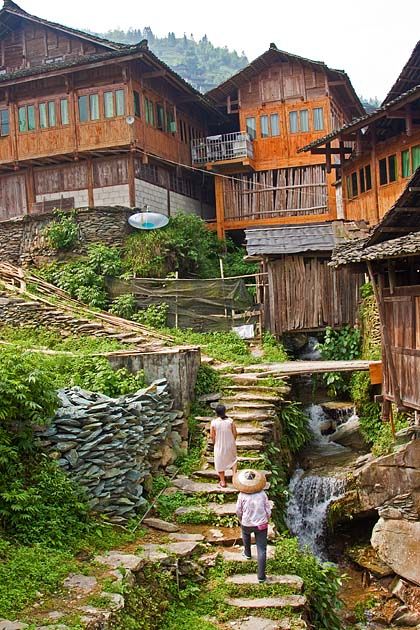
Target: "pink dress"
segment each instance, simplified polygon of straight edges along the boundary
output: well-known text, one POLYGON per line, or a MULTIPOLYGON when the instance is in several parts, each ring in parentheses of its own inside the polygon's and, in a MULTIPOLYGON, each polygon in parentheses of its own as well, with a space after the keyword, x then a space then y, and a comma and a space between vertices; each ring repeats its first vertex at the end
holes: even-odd
POLYGON ((216 418, 211 421, 211 426, 215 431, 214 460, 215 470, 218 472, 229 470, 237 463, 237 455, 236 442, 232 430, 233 419, 228 418, 224 419, 216 418))

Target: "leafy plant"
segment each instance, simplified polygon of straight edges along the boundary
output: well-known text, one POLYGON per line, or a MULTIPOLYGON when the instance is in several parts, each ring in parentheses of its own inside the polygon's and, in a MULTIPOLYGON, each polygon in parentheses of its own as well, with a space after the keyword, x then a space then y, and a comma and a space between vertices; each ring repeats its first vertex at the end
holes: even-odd
POLYGON ((284 347, 271 333, 265 332, 263 335, 263 343, 262 343, 264 354, 264 361, 274 363, 280 363, 288 360, 288 356, 286 351, 284 347))
POLYGON ((64 212, 58 209, 53 209, 54 219, 44 230, 43 234, 51 248, 58 250, 66 251, 72 249, 78 239, 78 225, 76 219, 76 211, 64 212))
POLYGON ((199 367, 195 389, 195 395, 197 398, 203 395, 208 394, 217 393, 220 389, 221 383, 220 376, 215 369, 208 365, 203 364, 199 367))
POLYGON ((132 317, 136 311, 136 302, 135 298, 133 294, 123 294, 114 299, 109 308, 109 312, 128 319, 132 318, 132 317))
POLYGON ((148 326, 152 328, 161 329, 166 327, 167 323, 167 316, 169 308, 168 304, 164 303, 158 304, 152 304, 147 307, 136 312, 131 318, 135 321, 141 324, 148 326))
POLYGON ((213 332, 203 333, 195 332, 190 329, 168 329, 168 332, 174 337, 177 342, 200 346, 204 352, 218 360, 231 362, 248 364, 255 360, 252 356, 245 341, 233 332, 213 332))
MULTIPOLYGON (((337 330, 327 326, 324 342, 317 345, 323 359, 330 360, 353 360, 359 358, 361 350, 361 332, 359 328, 347 326, 337 330)), ((324 380, 331 394, 335 397, 348 391, 349 385, 348 378, 339 372, 331 372, 324 375, 324 380)))

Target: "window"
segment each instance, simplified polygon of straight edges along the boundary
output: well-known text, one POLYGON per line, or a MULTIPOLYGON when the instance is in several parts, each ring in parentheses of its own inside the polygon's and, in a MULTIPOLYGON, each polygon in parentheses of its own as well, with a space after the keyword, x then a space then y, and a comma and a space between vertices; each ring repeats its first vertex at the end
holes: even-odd
POLYGON ((358 185, 357 172, 353 172, 351 176, 352 196, 353 197, 357 196, 358 194, 358 185))
POLYGON ((299 114, 300 122, 300 131, 303 132, 308 132, 309 130, 309 123, 308 110, 304 109, 305 110, 300 110, 299 114))
POLYGON ((165 128, 165 112, 164 107, 162 104, 158 103, 156 106, 157 116, 157 128, 163 131, 165 128))
POLYGON ((266 138, 270 136, 269 127, 269 119, 268 115, 262 115, 261 117, 260 115, 260 120, 261 138, 266 138))
POLYGON ((175 114, 173 106, 167 105, 166 113, 167 117, 167 128, 166 130, 170 133, 176 133, 177 130, 175 118, 175 114))
POLYGON ((106 118, 110 118, 114 117, 114 103, 113 92, 105 92, 103 96, 104 98, 104 114, 106 118))
POLYGON ((20 132, 24 132, 27 131, 27 112, 26 107, 19 107, 18 113, 19 129, 20 132))
POLYGON ((279 115, 277 114, 271 114, 270 117, 271 131, 271 135, 274 136, 279 136, 280 134, 279 119, 279 115))
POLYGON ((395 154, 388 157, 388 180, 389 182, 393 182, 397 180, 397 165, 396 156, 395 154))
POLYGON ((146 123, 152 126, 156 125, 155 124, 154 109, 154 103, 146 97, 145 98, 144 100, 145 104, 145 109, 146 123))
POLYGON ((1 136, 5 136, 9 135, 10 129, 9 110, 7 109, 1 109, 0 112, 0 134, 1 136))
POLYGON ((247 117, 246 120, 246 130, 252 141, 256 138, 256 121, 255 117, 247 117))
POLYGON ((27 107, 28 131, 34 130, 36 129, 36 125, 35 106, 33 105, 28 105, 27 107))
POLYGON ((69 124, 69 113, 68 102, 67 98, 60 100, 60 105, 61 125, 65 125, 69 124))
POLYGON ((360 192, 363 193, 366 191, 365 178, 365 173, 363 168, 362 167, 359 171, 359 178, 360 188, 360 192))
POLYGON ((55 103, 54 101, 50 101, 49 103, 48 101, 48 111, 49 123, 49 127, 55 127, 56 125, 56 112, 55 103))
POLYGON ((388 183, 387 170, 387 162, 386 158, 382 158, 384 159, 379 160, 379 175, 380 185, 383 185, 388 183))
POLYGON ((289 114, 289 119, 290 133, 297 133, 298 131, 298 112, 292 110, 289 114))
POLYGON ((99 120, 100 116, 99 107, 99 95, 97 94, 91 94, 89 97, 90 116, 90 120, 99 120))
POLYGON ((347 198, 350 199, 352 198, 352 192, 351 177, 349 176, 346 177, 346 182, 347 198))
POLYGON ((313 125, 314 131, 320 131, 324 129, 323 108, 321 107, 319 108, 314 108, 313 111, 313 125))
POLYGON ((366 191, 371 190, 372 186, 371 172, 371 168, 370 164, 368 165, 366 165, 364 169, 365 173, 365 183, 366 191))
POLYGON ((115 94, 116 106, 116 116, 124 116, 125 114, 125 94, 123 89, 119 89, 121 90, 116 90, 115 94))
POLYGON ((79 118, 80 122, 87 122, 89 119, 89 109, 88 96, 86 95, 82 95, 84 96, 79 96, 78 100, 79 114, 79 118))
POLYGON ((410 155, 409 150, 405 150, 401 152, 401 173, 403 178, 410 176, 411 172, 410 171, 410 155))
POLYGON ((47 104, 45 103, 40 103, 39 106, 39 111, 40 129, 44 129, 48 127, 48 119, 47 104))
POLYGON ((140 95, 138 91, 133 91, 134 111, 134 115, 138 117, 142 116, 141 115, 141 106, 140 95))
POLYGON ((28 105, 26 106, 19 107, 18 112, 19 131, 22 132, 36 130, 36 126, 35 105, 28 105))
POLYGON ((412 169, 413 173, 415 172, 420 165, 420 145, 417 145, 411 149, 412 165, 412 169))

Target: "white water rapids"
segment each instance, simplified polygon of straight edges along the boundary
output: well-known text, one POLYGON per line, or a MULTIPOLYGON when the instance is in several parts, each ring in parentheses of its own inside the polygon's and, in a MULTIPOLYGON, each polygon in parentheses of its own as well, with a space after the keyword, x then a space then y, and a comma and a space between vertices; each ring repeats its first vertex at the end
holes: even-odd
MULTIPOLYGON (((345 489, 345 480, 341 478, 313 475, 297 468, 290 482, 289 489, 289 498, 286 517, 286 522, 291 532, 297 536, 302 547, 308 546, 313 553, 321 559, 325 559, 324 540, 325 540, 327 511, 330 503, 344 495, 345 489)), ((309 422, 314 438, 309 448, 324 453, 326 457, 346 450, 343 446, 328 441, 328 437, 323 436, 321 432, 321 426, 328 419, 321 406, 312 404, 307 410, 309 417, 309 422)))

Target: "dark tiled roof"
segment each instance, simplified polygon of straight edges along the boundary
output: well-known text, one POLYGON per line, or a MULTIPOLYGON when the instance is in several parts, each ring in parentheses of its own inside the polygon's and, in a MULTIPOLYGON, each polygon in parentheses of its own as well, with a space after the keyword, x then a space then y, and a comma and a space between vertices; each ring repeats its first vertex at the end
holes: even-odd
POLYGON ((342 266, 347 264, 364 262, 409 256, 420 255, 420 232, 415 232, 387 241, 370 246, 367 246, 367 238, 356 243, 351 247, 347 244, 336 249, 334 251, 330 265, 336 267, 342 266))
POLYGON ((384 105, 420 83, 420 40, 416 45, 409 59, 402 70, 398 78, 381 105, 384 105))
POLYGON ((319 138, 297 150, 300 152, 304 152, 309 150, 312 148, 324 145, 324 144, 337 138, 344 132, 352 130, 356 130, 364 127, 375 120, 382 117, 388 110, 400 105, 401 102, 405 100, 410 100, 411 97, 416 95, 420 96, 420 85, 417 85, 393 100, 381 106, 371 113, 354 119, 340 128, 334 130, 328 134, 321 138, 319 138))
POLYGON ((119 49, 130 48, 126 44, 114 42, 98 36, 76 29, 43 19, 29 13, 20 8, 17 4, 10 0, 4 0, 3 6, 0 12, 0 21, 5 13, 17 16, 25 19, 30 20, 51 28, 60 30, 84 39, 86 39, 98 44, 114 50, 119 49))
POLYGON ((349 78, 345 71, 329 68, 324 62, 312 60, 301 56, 284 51, 278 49, 276 45, 272 43, 268 50, 254 60, 247 66, 210 91, 206 94, 217 101, 218 100, 232 91, 237 86, 238 82, 248 81, 252 77, 266 69, 275 62, 282 61, 296 61, 327 72, 330 79, 340 81, 344 80, 353 98, 353 109, 359 113, 365 111, 353 87, 349 78))
POLYGON ((333 223, 328 223, 304 225, 294 225, 249 229, 245 231, 247 252, 249 256, 282 255, 307 252, 331 252, 337 244, 345 240, 357 238, 361 233, 360 227, 353 222, 347 222, 338 221, 333 223))

